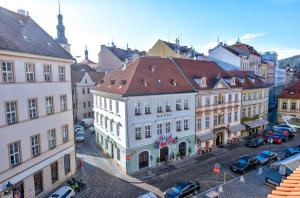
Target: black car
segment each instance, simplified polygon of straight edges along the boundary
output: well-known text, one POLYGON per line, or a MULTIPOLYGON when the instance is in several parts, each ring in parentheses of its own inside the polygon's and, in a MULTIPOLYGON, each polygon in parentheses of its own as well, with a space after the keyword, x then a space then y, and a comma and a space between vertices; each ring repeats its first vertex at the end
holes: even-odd
POLYGON ((247 142, 247 146, 250 147, 257 147, 265 144, 264 139, 260 137, 258 137, 256 138, 251 139, 247 142))
POLYGON ((182 198, 186 197, 190 195, 197 195, 199 192, 201 187, 199 183, 200 182, 194 181, 188 181, 186 182, 180 182, 176 184, 172 187, 168 189, 164 192, 164 197, 167 198, 182 198))
POLYGON ((231 168, 232 171, 238 173, 243 174, 251 169, 254 169, 258 167, 258 162, 255 156, 247 155, 242 157, 241 158, 233 163, 230 168, 231 168))
POLYGON ((286 158, 297 154, 300 153, 300 148, 298 147, 290 147, 292 148, 288 148, 285 153, 285 156, 286 158))

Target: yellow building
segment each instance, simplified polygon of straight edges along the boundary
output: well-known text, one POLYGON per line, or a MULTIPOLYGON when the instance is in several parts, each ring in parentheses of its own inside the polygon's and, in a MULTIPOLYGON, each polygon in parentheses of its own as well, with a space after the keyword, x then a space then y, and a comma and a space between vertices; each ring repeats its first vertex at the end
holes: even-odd
POLYGON ((277 121, 279 122, 283 122, 283 121, 282 117, 285 115, 294 116, 292 117, 300 118, 300 81, 297 81, 297 82, 284 89, 282 93, 278 96, 278 102, 277 121))
POLYGON ((167 42, 160 39, 159 39, 149 51, 147 54, 149 56, 156 56, 166 58, 170 57, 177 58, 199 59, 200 59, 204 57, 204 55, 203 54, 196 52, 194 48, 185 46, 180 46, 179 39, 176 39, 176 42, 174 43, 167 42))
POLYGON ((264 82, 267 82, 268 78, 268 65, 269 67, 268 63, 262 60, 261 65, 261 75, 264 79, 264 82))

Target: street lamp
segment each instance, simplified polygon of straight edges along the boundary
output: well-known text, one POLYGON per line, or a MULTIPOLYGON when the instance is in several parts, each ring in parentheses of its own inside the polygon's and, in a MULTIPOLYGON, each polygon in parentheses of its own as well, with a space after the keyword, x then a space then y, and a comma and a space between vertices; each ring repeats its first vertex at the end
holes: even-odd
POLYGON ((268 162, 270 159, 270 146, 272 142, 273 144, 273 138, 271 137, 268 138, 269 147, 268 158, 268 162))

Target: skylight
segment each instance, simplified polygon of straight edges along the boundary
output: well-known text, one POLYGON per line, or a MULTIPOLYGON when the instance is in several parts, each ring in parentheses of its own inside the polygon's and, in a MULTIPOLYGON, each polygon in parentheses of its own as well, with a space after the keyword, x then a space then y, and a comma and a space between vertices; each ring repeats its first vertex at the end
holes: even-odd
POLYGON ((22 20, 18 20, 18 22, 22 25, 24 25, 24 22, 22 20))
POLYGON ((22 38, 25 40, 29 41, 28 37, 24 35, 22 35, 22 38))
POLYGON ((52 44, 49 42, 47 42, 48 46, 52 47, 52 44))

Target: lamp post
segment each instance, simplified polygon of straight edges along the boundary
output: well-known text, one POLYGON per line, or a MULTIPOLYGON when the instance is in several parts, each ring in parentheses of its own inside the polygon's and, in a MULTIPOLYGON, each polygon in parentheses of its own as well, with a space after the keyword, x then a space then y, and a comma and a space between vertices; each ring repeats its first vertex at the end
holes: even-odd
POLYGON ((268 139, 269 147, 268 158, 268 162, 270 159, 270 146, 272 142, 273 144, 273 138, 269 137, 268 139))

